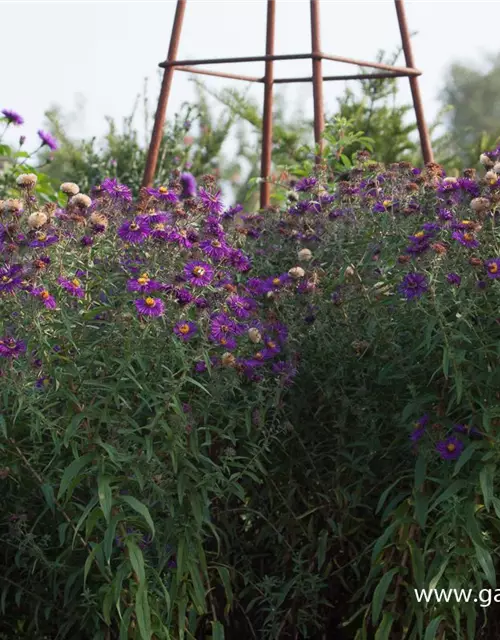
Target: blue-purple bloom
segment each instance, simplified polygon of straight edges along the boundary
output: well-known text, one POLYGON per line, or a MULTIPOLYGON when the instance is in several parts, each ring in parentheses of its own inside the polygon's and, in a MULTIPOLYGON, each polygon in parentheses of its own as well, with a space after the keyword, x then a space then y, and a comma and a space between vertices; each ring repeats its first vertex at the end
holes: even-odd
POLYGON ((495 258, 491 259, 485 261, 485 266, 487 273, 488 277, 492 279, 496 279, 500 278, 500 258, 495 258))
POLYGON ((134 303, 139 315, 142 315, 156 317, 163 315, 165 309, 164 304, 159 298, 145 297, 147 298, 135 300, 134 303))
POLYGON ((428 284, 425 274, 416 273, 409 273, 404 277, 399 289, 406 299, 411 300, 421 297, 428 289, 428 284))
POLYGON ((0 293, 11 293, 21 286, 22 280, 21 274, 22 270, 22 265, 13 265, 11 266, 5 266, 0 269, 0 293))
POLYGON ((38 135, 42 141, 42 146, 47 146, 53 151, 54 151, 58 148, 58 144, 55 138, 49 133, 42 130, 38 130, 38 135))
POLYGON ((122 224, 118 230, 118 234, 122 240, 128 243, 135 244, 140 244, 149 236, 150 232, 149 226, 147 224, 144 220, 138 219, 132 221, 127 221, 122 224))
POLYGON ((453 285, 458 286, 461 284, 461 277, 457 273, 451 272, 452 273, 448 273, 446 277, 449 284, 453 285))
POLYGON ((61 286, 65 290, 72 295, 79 298, 84 298, 84 291, 79 280, 77 278, 70 280, 63 277, 59 277, 58 282, 61 286))
POLYGON ((248 318, 255 309, 256 307, 256 302, 251 298, 243 297, 236 295, 231 295, 227 300, 227 305, 235 315, 239 318, 248 318))
POLYGON ((211 283, 214 275, 213 268, 207 263, 196 261, 192 261, 185 265, 184 269, 184 273, 189 283, 196 286, 205 286, 211 283))
POLYGON ((32 289, 30 293, 41 300, 46 308, 53 310, 57 306, 55 298, 43 287, 37 287, 32 289))
POLYGON ((442 459, 447 460, 453 460, 459 458, 464 448, 464 445, 462 441, 455 437, 450 437, 445 440, 439 441, 436 445, 436 450, 440 455, 442 459))
POLYGON ((28 246, 35 248, 46 247, 51 245, 57 243, 59 239, 57 235, 49 235, 44 232, 36 232, 35 239, 30 242, 28 246))
POLYGON ((2 337, 0 340, 0 357, 11 359, 15 359, 26 352, 26 344, 21 340, 17 340, 12 337, 2 337))
POLYGON ((139 278, 135 279, 130 279, 127 283, 127 290, 135 292, 149 293, 154 291, 161 290, 162 286, 161 283, 151 279, 148 274, 144 273, 139 278))
POLYGON ((207 255, 211 258, 216 261, 220 261, 227 257, 230 252, 230 248, 225 244, 216 238, 206 240, 200 243, 200 249, 207 255))
POLYGON ((199 196, 203 204, 211 213, 216 214, 221 214, 223 210, 224 206, 220 199, 221 192, 217 191, 214 195, 205 189, 200 186, 199 192, 199 196))
POLYGON ((17 126, 21 125, 24 123, 24 119, 16 112, 12 110, 8 109, 3 109, 1 112, 2 114, 7 120, 9 124, 13 124, 17 126))
POLYGON ((319 181, 314 177, 305 177, 297 182, 295 186, 295 191, 300 192, 304 192, 311 191, 316 185, 319 181))
POLYGON ((116 200, 122 200, 125 202, 132 202, 132 193, 129 187, 123 184, 120 184, 117 179, 106 178, 100 186, 102 192, 106 193, 107 195, 116 200))
POLYGON ((189 172, 185 172, 180 174, 180 181, 182 186, 182 190, 181 197, 186 198, 195 197, 197 189, 197 185, 195 177, 189 172))
POLYGON ((164 186, 160 186, 158 189, 152 188, 147 188, 146 192, 150 195, 161 201, 172 203, 177 203, 179 199, 176 193, 164 186))
POLYGON ((184 341, 190 340, 198 331, 197 326, 193 322, 189 321, 180 321, 175 325, 174 329, 174 333, 184 341))
POLYGON ((469 231, 456 231, 452 233, 452 238, 457 241, 464 246, 468 248, 475 248, 479 246, 479 243, 475 237, 474 234, 469 231))

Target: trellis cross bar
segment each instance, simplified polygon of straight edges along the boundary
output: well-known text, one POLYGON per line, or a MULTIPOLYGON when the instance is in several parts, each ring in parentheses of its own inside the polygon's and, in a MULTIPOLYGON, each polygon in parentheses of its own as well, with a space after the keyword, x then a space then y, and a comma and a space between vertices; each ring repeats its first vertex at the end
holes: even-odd
POLYGON ((398 66, 375 62, 362 61, 321 52, 320 37, 319 0, 310 0, 311 36, 311 53, 276 55, 274 51, 276 0, 267 0, 266 45, 265 55, 208 59, 177 60, 177 53, 187 0, 177 0, 176 9, 167 60, 158 65, 164 69, 163 78, 143 180, 143 186, 152 186, 157 164, 174 70, 264 84, 264 100, 262 134, 261 179, 260 205, 263 210, 270 205, 270 186, 269 179, 271 175, 273 88, 275 84, 312 82, 314 107, 314 138, 319 151, 317 162, 321 160, 323 145, 322 137, 324 126, 323 81, 405 77, 409 78, 411 92, 419 134, 423 159, 425 163, 433 161, 433 156, 428 129, 424 117, 418 79, 422 72, 415 68, 403 0, 394 0, 406 66, 398 66), (312 77, 274 78, 274 61, 310 59, 312 63, 312 77), (241 63, 246 62, 265 62, 265 73, 263 77, 251 76, 198 68, 199 65, 241 63), (373 68, 379 72, 324 76, 322 70, 322 60, 341 62, 368 69, 373 68))

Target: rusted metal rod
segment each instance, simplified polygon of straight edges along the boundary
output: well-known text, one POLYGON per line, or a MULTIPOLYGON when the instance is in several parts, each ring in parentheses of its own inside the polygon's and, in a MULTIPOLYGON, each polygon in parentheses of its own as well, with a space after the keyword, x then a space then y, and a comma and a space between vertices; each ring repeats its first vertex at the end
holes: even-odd
MULTIPOLYGON (((148 187, 152 185, 156 169, 163 132, 163 128, 165 123, 166 110, 173 77, 174 69, 171 64, 164 72, 160 94, 157 107, 151 140, 146 163, 145 171, 142 184, 143 187, 148 187)), ((168 61, 174 61, 176 57, 179 44, 181 30, 186 6, 186 0, 177 0, 177 4, 176 9, 168 54, 168 61)))
MULTIPOLYGON (((410 76, 409 80, 419 133, 422 152, 424 163, 433 162, 433 155, 429 132, 425 121, 420 91, 417 78, 410 76)), ((410 67, 414 66, 413 56, 403 0, 395 0, 395 5, 405 58, 406 64, 410 67)))
MULTIPOLYGON (((268 180, 271 174, 272 158, 272 118, 273 96, 273 82, 274 78, 273 59, 266 61, 265 70, 264 100, 263 117, 262 142, 261 167, 261 177, 262 181, 260 187, 260 208, 264 209, 270 206, 270 184, 268 180)), ((266 56, 274 56, 275 30, 275 0, 268 0, 267 5, 266 44, 266 56)))
POLYGON ((304 54, 291 54, 269 55, 222 58, 206 59, 184 60, 168 60, 159 64, 162 68, 186 66, 192 66, 206 64, 238 63, 253 62, 264 62, 282 60, 311 59, 312 55, 309 53, 304 54))
POLYGON ((409 76, 417 75, 421 75, 421 71, 413 67, 408 66, 406 67, 396 66, 383 63, 362 61, 354 59, 323 53, 319 53, 322 59, 356 65, 356 66, 379 69, 387 71, 402 72, 409 76))
MULTIPOLYGON (((388 72, 386 73, 362 74, 326 76, 323 76, 323 81, 349 80, 364 79, 386 79, 402 77, 408 77, 407 73, 401 73, 403 72, 393 73, 388 72)), ((306 77, 278 78, 274 79, 274 84, 299 83, 310 82, 313 80, 312 76, 306 77)))
POLYGON ((320 40, 319 1, 320 0, 310 0, 311 28, 311 38, 313 59, 312 61, 313 83, 314 117, 314 132, 315 142, 319 147, 319 152, 315 159, 317 163, 321 162, 321 157, 323 149, 323 141, 322 136, 324 129, 323 87, 322 86, 322 59, 317 56, 321 53, 320 40))
POLYGON ((198 69, 194 67, 183 66, 179 67, 172 67, 177 71, 183 71, 203 75, 240 80, 251 82, 264 83, 265 79, 261 77, 250 76, 238 74, 233 74, 224 72, 220 72, 209 70, 198 69))

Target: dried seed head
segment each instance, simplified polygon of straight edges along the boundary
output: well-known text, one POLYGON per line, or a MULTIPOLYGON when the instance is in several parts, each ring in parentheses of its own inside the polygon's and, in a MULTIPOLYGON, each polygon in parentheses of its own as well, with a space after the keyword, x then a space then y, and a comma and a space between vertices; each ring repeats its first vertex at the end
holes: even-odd
POLYGON ((79 193, 71 198, 70 200, 70 204, 74 206, 77 206, 83 208, 89 208, 92 203, 92 202, 91 198, 87 195, 79 193))
POLYGON ((441 254, 446 254, 447 252, 447 248, 444 244, 437 242, 431 245, 432 248, 436 253, 441 254))
POLYGON ((256 328, 251 327, 248 331, 248 336, 252 343, 256 344, 260 342, 261 342, 262 338, 260 331, 256 328))
POLYGON ((79 186, 75 183, 70 182, 66 182, 62 184, 61 183, 60 189, 62 192, 70 196, 74 196, 78 194, 80 190, 79 186))
POLYGON ((29 216, 27 221, 28 225, 31 229, 40 229, 43 225, 47 223, 48 219, 45 213, 39 211, 33 213, 29 216))
POLYGON ((236 363, 236 359, 234 355, 229 352, 227 352, 222 355, 221 361, 224 366, 232 366, 236 363))
POLYGON ((500 173, 500 162, 496 162, 493 167, 493 171, 496 173, 500 173))
POLYGON ((398 261, 401 265, 402 264, 408 263, 411 259, 412 258, 408 255, 401 255, 398 257, 398 261))
POLYGON ((20 174, 16 180, 16 182, 19 187, 28 189, 34 187, 37 182, 37 176, 34 174, 20 174))
POLYGON ((480 212, 484 211, 488 209, 490 205, 490 201, 488 198, 484 197, 479 197, 473 199, 470 204, 472 210, 476 212, 480 212))
POLYGON ((479 163, 486 167, 491 167, 495 164, 494 163, 486 154, 481 154, 479 158, 479 163))
POLYGON ((448 184, 452 184, 457 182, 457 178, 455 177, 449 176, 451 177, 446 177, 443 179, 443 183, 448 184))
POLYGON ((351 278, 354 276, 355 272, 354 268, 350 265, 346 268, 345 273, 345 277, 347 278, 351 278))
POLYGON ((489 171, 485 174, 484 179, 484 181, 488 184, 492 185, 496 183, 498 180, 498 176, 496 172, 494 171, 489 171))
POLYGON ((22 211, 23 209, 23 204, 21 200, 17 199, 8 199, 4 201, 4 205, 3 207, 5 212, 8 213, 18 213, 22 211))
POLYGON ((107 229, 109 222, 108 223, 108 218, 103 214, 99 212, 93 212, 90 217, 90 220, 91 224, 98 226, 103 227, 107 229))
POLYGON ((297 267, 292 268, 288 271, 288 275, 292 278, 295 279, 299 279, 305 276, 305 272, 302 268, 297 266, 297 267))
POLYGON ((312 253, 308 248, 302 248, 298 253, 298 257, 300 261, 309 261, 313 258, 312 253))

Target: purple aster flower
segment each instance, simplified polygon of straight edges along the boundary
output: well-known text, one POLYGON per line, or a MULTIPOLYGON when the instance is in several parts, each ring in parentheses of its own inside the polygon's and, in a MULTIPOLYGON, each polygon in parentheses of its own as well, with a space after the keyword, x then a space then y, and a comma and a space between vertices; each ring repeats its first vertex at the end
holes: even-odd
POLYGON ((24 123, 24 119, 16 112, 12 110, 8 109, 3 109, 1 112, 3 115, 7 120, 9 124, 13 124, 17 126, 21 125, 24 123))
POLYGON ((346 216, 345 215, 345 211, 337 208, 337 209, 332 210, 329 214, 329 219, 335 219, 346 216))
POLYGON ((197 261, 193 261, 185 265, 184 269, 184 273, 189 283, 196 286, 205 286, 210 284, 213 278, 214 274, 213 268, 209 264, 197 261))
POLYGON ((240 272, 244 273, 248 271, 252 268, 252 263, 250 258, 240 249, 231 249, 229 255, 229 261, 231 265, 240 272))
POLYGON ((251 298, 243 297, 236 295, 232 295, 226 301, 228 306, 238 318, 248 318, 255 309, 257 305, 255 301, 251 298))
POLYGON ((409 273, 404 277, 399 289, 406 299, 410 300, 421 297, 428 289, 428 285, 426 277, 424 274, 416 273, 409 273))
POLYGON ((487 271, 488 277, 492 279, 496 279, 500 278, 500 259, 495 258, 493 259, 486 260, 484 264, 487 271))
POLYGON ((52 379, 48 376, 43 376, 38 378, 35 384, 35 387, 40 390, 47 390, 50 385, 51 385, 52 379))
POLYGON ((132 279, 127 282, 127 290, 129 291, 145 293, 149 293, 154 291, 161 290, 162 286, 159 282, 150 279, 149 275, 145 273, 136 279, 132 279))
POLYGON ((199 192, 199 196, 203 204, 211 213, 216 214, 221 214, 223 210, 224 206, 220 199, 220 190, 213 194, 204 189, 205 188, 200 187, 199 192))
POLYGON ((185 172, 180 174, 180 181, 182 186, 182 190, 181 197, 186 198, 195 197, 197 189, 197 185, 195 177, 189 172, 185 172))
POLYGON ((21 286, 22 282, 21 272, 23 267, 20 265, 13 265, 11 266, 5 266, 0 269, 0 293, 11 293, 21 286))
POLYGON ((163 315, 165 309, 164 304, 159 298, 147 297, 143 299, 139 299, 134 301, 137 311, 139 315, 148 316, 152 316, 157 317, 163 315))
POLYGON ((180 321, 175 325, 174 329, 174 333, 184 341, 188 341, 196 334, 198 330, 196 325, 192 322, 188 321, 180 321))
POLYGON ((372 211, 374 213, 382 213, 386 211, 387 210, 385 205, 383 203, 379 202, 378 202, 373 206, 372 211))
POLYGON ((447 460, 453 460, 459 458, 464 448, 463 444, 460 440, 455 437, 450 437, 445 440, 439 441, 436 445, 436 450, 440 455, 442 459, 447 460))
POLYGON ((214 216, 208 216, 205 221, 204 226, 205 224, 205 232, 210 235, 215 236, 217 239, 222 240, 225 234, 224 228, 220 222, 218 217, 214 216))
POLYGON ((92 237, 85 235, 80 240, 80 244, 85 247, 92 246, 94 241, 92 237))
POLYGON ((42 146, 47 146, 53 151, 54 151, 58 148, 58 144, 55 138, 49 133, 45 132, 42 130, 38 130, 38 135, 42 141, 42 146))
POLYGON ((129 187, 125 185, 119 183, 117 179, 106 178, 100 186, 100 190, 105 193, 112 198, 118 200, 122 200, 125 202, 132 202, 132 193, 129 187))
POLYGON ((269 289, 267 282, 267 280, 263 280, 258 278, 251 278, 246 282, 246 287, 251 294, 258 296, 264 295, 269 289))
MULTIPOLYGON (((207 369, 207 365, 205 361, 199 361, 195 363, 195 367, 194 368, 197 373, 203 373, 208 370, 207 369)), ((219 363, 219 358, 216 356, 211 356, 209 360, 212 367, 216 367, 219 363)))
POLYGON ((280 377, 284 385, 287 386, 291 384, 294 378, 297 374, 297 369, 290 363, 283 361, 279 361, 273 364, 272 369, 273 373, 280 377))
POLYGON ((228 208, 223 214, 222 217, 225 219, 230 219, 234 218, 237 214, 242 212, 244 207, 240 204, 238 204, 233 207, 228 208))
POLYGON ((35 239, 30 242, 29 246, 34 248, 45 247, 49 246, 58 242, 59 238, 55 235, 49 235, 43 232, 36 232, 35 239))
POLYGON ((61 286, 61 287, 67 291, 72 295, 79 298, 84 298, 84 291, 79 280, 76 278, 71 280, 71 281, 63 277, 59 277, 58 282, 61 286))
POLYGON ((316 185, 319 181, 314 177, 305 177, 297 182, 295 186, 295 191, 300 192, 307 192, 312 190, 316 185))
POLYGON ((292 283, 292 278, 287 274, 289 273, 285 273, 278 276, 269 277, 266 281, 266 291, 278 291, 288 284, 292 283))
POLYGON ((160 186, 158 189, 150 188, 146 189, 146 192, 150 195, 161 201, 166 202, 173 203, 177 203, 179 199, 176 193, 164 186, 160 186))
POLYGON ((230 248, 226 244, 215 238, 216 239, 206 240, 200 243, 200 249, 207 255, 211 258, 216 261, 220 261, 227 257, 230 252, 230 248))
POLYGON ((236 348, 236 343, 233 337, 235 335, 240 335, 245 329, 224 313, 219 313, 212 316, 210 327, 210 335, 211 339, 228 348, 236 348))
POLYGON ((184 248, 191 248, 193 243, 188 237, 188 233, 186 229, 181 229, 179 230, 175 229, 171 229, 168 234, 168 241, 177 243, 180 246, 184 248))
POLYGON ((193 296, 189 290, 185 289, 178 289, 176 290, 175 291, 175 296, 178 303, 182 306, 183 306, 192 302, 194 296, 193 296))
POLYGON ((457 182, 461 189, 465 191, 474 197, 479 196, 480 190, 479 186, 476 181, 469 178, 463 177, 457 178, 457 182))
POLYGON ((55 309, 57 305, 54 297, 43 287, 38 287, 32 289, 30 293, 41 300, 46 308, 51 309, 55 309))
POLYGON ((441 220, 445 221, 449 221, 453 219, 453 213, 448 209, 444 208, 440 208, 438 212, 438 216, 441 220))
POLYGON ((23 341, 14 339, 13 337, 2 337, 0 340, 0 357, 15 359, 26 352, 26 345, 23 341))
POLYGON ((194 301, 195 306, 199 309, 206 309, 209 305, 208 306, 208 302, 205 298, 199 297, 197 298, 195 298, 194 301))
POLYGON ((476 283, 477 288, 481 290, 484 290, 487 286, 487 282, 480 280, 476 283))
POLYGON ((457 273, 451 272, 452 273, 448 273, 446 277, 449 284, 459 286, 461 283, 461 278, 457 273))
POLYGON ((128 243, 135 244, 141 243, 147 238, 150 233, 148 225, 143 220, 135 219, 137 220, 124 222, 118 230, 118 234, 122 240, 128 243))
POLYGON ((464 246, 468 248, 475 248, 479 246, 479 243, 475 237, 474 234, 468 231, 456 231, 452 233, 452 238, 457 241, 464 246))

